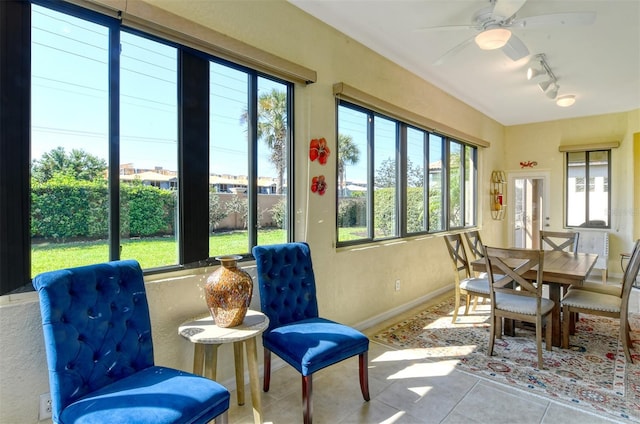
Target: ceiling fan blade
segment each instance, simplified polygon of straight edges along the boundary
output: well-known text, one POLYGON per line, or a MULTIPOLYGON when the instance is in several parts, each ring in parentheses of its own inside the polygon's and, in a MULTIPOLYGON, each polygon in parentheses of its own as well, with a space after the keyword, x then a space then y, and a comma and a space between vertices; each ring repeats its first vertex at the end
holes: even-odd
POLYGON ((596 19, 596 12, 568 12, 566 13, 560 13, 532 16, 514 20, 511 25, 512 27, 528 28, 532 28, 554 26, 590 25, 594 23, 596 19))
POLYGON ((446 52, 441 56, 434 62, 434 66, 438 66, 442 64, 449 58, 454 56, 462 50, 475 39, 475 35, 455 46, 446 52))
POLYGON ((445 31, 468 30, 477 30, 479 27, 467 24, 463 24, 461 25, 450 25, 442 26, 424 27, 416 29, 415 31, 445 31))
POLYGON ((519 37, 512 33, 506 45, 502 47, 502 51, 510 58, 514 61, 516 61, 529 55, 529 50, 519 37))
POLYGON ((511 17, 519 11, 527 0, 495 0, 495 5, 491 16, 504 18, 506 19, 511 17))

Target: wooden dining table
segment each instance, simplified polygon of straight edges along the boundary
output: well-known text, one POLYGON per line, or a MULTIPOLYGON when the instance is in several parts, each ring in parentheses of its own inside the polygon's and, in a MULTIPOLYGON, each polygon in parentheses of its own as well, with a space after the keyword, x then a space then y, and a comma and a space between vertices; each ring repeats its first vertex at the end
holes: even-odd
MULTIPOLYGON (((598 255, 589 253, 575 253, 560 251, 545 251, 544 255, 543 270, 543 282, 549 287, 549 299, 554 301, 554 308, 552 312, 552 342, 553 346, 560 347, 562 338, 561 331, 561 287, 565 287, 582 285, 584 281, 595 265, 598 255)), ((473 270, 480 272, 486 271, 486 267, 485 258, 474 260, 471 264, 473 270)), ((526 278, 535 279, 537 269, 533 268, 523 275, 526 278)))

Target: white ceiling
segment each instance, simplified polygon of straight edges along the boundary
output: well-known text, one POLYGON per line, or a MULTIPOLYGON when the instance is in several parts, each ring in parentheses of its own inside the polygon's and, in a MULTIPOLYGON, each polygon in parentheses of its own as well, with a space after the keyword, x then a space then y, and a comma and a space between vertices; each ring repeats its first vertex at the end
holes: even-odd
MULTIPOLYGON (((530 55, 514 62, 500 50, 482 51, 472 42, 438 66, 433 64, 448 50, 475 35, 477 30, 464 28, 459 30, 423 30, 427 27, 450 25, 472 25, 475 11, 492 5, 488 0, 290 0, 289 2, 435 85, 504 125, 511 125, 629 111, 640 108, 640 0, 528 0, 516 14, 516 18, 565 12, 596 12, 594 24, 579 26, 552 26, 540 28, 512 28, 512 32, 518 36, 529 49, 530 55), (531 57, 543 52, 551 69, 558 79, 559 95, 574 94, 577 102, 569 108, 560 108, 541 92, 537 85, 540 80, 527 80, 525 76, 531 57)), ((496 0, 506 2, 518 2, 518 0, 496 0)))

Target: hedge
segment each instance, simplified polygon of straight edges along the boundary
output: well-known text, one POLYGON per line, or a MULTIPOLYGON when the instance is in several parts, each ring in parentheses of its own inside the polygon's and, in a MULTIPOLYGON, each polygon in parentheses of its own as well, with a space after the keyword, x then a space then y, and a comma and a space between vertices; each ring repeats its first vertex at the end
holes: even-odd
MULTIPOLYGON (((31 237, 59 241, 66 241, 76 239, 108 239, 109 221, 109 191, 106 181, 83 181, 70 178, 55 178, 44 183, 38 183, 32 179, 31 200, 31 237)), ((122 184, 120 188, 120 232, 122 237, 155 236, 174 233, 176 192, 135 183, 133 184, 122 184)))

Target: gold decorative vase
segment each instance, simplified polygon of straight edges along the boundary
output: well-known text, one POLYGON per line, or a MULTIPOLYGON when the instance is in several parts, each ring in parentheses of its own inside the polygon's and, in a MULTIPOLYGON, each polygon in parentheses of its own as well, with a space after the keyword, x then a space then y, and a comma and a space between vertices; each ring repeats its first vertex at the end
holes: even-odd
POLYGON ((235 255, 215 257, 222 265, 209 276, 205 285, 205 293, 206 301, 212 316, 217 326, 222 327, 232 327, 242 324, 251 301, 253 289, 253 281, 249 274, 243 270, 237 267, 237 262, 243 256, 235 255))

